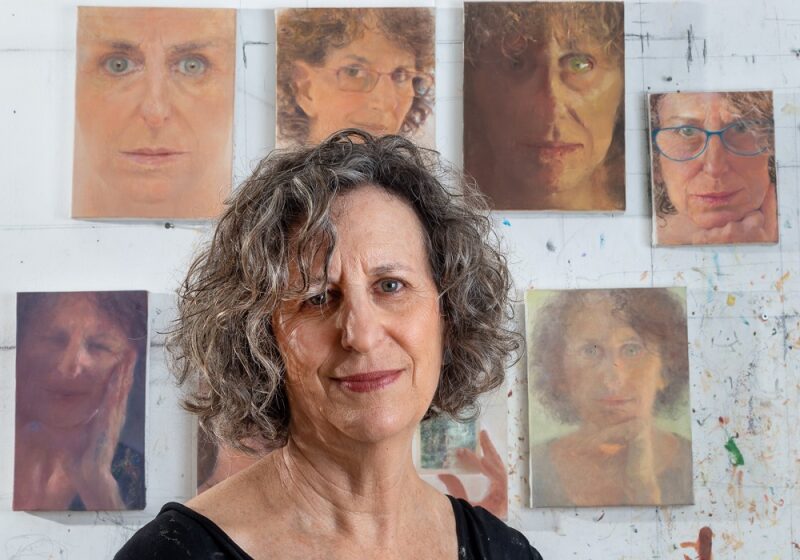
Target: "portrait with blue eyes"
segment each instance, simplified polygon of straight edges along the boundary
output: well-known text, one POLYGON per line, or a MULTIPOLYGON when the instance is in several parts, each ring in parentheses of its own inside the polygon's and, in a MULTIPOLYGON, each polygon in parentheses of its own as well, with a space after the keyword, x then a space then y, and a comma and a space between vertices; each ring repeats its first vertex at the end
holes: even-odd
POLYGON ((528 352, 529 414, 531 440, 531 505, 535 507, 651 505, 693 504, 691 426, 688 387, 689 373, 685 294, 682 288, 641 288, 598 290, 529 290, 525 297, 528 352))
POLYGON ((530 210, 616 212, 625 210, 624 71, 623 2, 469 2, 465 4, 464 123, 464 165, 498 210, 530 210))
POLYGON ((772 91, 748 92, 690 92, 650 94, 649 99, 652 193, 653 201, 653 237, 655 245, 711 245, 757 243, 778 243, 777 186, 772 91))
POLYGON ((75 135, 72 204, 72 217, 92 219, 208 219, 217 216, 232 185, 232 146, 236 10, 222 9, 133 8, 78 7, 75 135))
POLYGON ((116 291, 112 292, 70 292, 18 293, 17 299, 15 465, 13 509, 17 511, 108 510, 145 509, 145 454, 144 435, 145 381, 148 329, 147 293, 142 291, 116 291))
POLYGON ((434 15, 430 8, 317 8, 280 10, 277 15, 277 145, 281 147, 318 144, 334 132, 348 128, 357 128, 376 136, 401 134, 424 146, 434 145, 434 15))

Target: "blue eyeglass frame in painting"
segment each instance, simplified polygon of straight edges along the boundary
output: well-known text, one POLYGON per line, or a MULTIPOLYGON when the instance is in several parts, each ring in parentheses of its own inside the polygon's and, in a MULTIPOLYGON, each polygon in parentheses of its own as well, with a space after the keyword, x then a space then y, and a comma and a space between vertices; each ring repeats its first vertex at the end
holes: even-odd
POLYGON ((766 133, 771 133, 773 129, 773 124, 769 121, 751 120, 739 120, 728 125, 718 130, 709 130, 691 125, 657 128, 652 130, 651 137, 653 147, 662 155, 668 159, 678 162, 683 162, 690 161, 699 157, 705 152, 712 136, 719 136, 721 143, 726 150, 738 156, 753 157, 761 154, 770 148, 768 144, 755 151, 747 151, 739 150, 731 146, 725 139, 725 133, 735 127, 743 125, 754 129, 759 128, 766 129, 766 133), (682 158, 673 157, 666 153, 658 144, 658 134, 664 131, 680 130, 682 129, 691 129, 705 134, 705 139, 702 148, 695 154, 690 157, 682 158))

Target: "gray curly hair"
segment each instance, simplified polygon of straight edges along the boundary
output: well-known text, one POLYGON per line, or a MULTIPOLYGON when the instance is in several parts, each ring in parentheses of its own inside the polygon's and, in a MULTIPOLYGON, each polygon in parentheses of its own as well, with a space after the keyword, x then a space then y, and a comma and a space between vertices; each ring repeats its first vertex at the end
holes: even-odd
POLYGON ((443 362, 439 384, 425 418, 444 414, 464 419, 476 413, 478 396, 502 384, 506 363, 520 346, 521 337, 508 327, 512 314, 509 296, 511 284, 505 258, 498 250, 485 199, 473 185, 441 162, 436 152, 419 148, 400 136, 374 137, 357 129, 336 133, 318 146, 274 152, 261 161, 249 179, 230 197, 212 238, 191 265, 179 294, 179 315, 168 343, 179 384, 196 381, 183 403, 214 436, 244 451, 253 450, 247 439, 272 447, 283 445, 287 439, 290 413, 284 382, 286 368, 271 327, 273 313, 286 298, 308 297, 312 289, 314 256, 325 256, 326 268, 337 240, 331 217, 333 199, 364 184, 376 185, 411 205, 422 224, 432 276, 437 287, 444 326, 443 362), (298 266, 303 285, 291 287, 289 280, 289 262, 298 266))

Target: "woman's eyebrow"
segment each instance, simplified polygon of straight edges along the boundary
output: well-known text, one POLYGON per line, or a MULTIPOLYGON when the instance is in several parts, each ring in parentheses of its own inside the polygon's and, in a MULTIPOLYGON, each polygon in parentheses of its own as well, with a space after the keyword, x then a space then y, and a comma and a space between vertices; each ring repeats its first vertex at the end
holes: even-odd
POLYGON ((349 54, 344 58, 349 59, 351 59, 361 63, 368 64, 372 61, 362 56, 354 54, 349 54))
POLYGON ((704 123, 704 119, 702 117, 683 115, 670 116, 663 121, 666 123, 697 124, 701 125, 704 123))
POLYGON ((213 40, 203 41, 204 42, 197 41, 193 41, 170 46, 169 49, 170 54, 177 55, 186 54, 190 52, 201 50, 210 47, 215 46, 217 42, 213 40))
POLYGON ((396 262, 392 263, 387 263, 381 264, 370 269, 369 271, 371 275, 378 276, 396 272, 409 272, 413 269, 404 264, 396 262))
POLYGON ((102 42, 107 47, 116 51, 127 53, 141 53, 141 50, 138 44, 135 44, 131 42, 120 40, 110 40, 102 42))

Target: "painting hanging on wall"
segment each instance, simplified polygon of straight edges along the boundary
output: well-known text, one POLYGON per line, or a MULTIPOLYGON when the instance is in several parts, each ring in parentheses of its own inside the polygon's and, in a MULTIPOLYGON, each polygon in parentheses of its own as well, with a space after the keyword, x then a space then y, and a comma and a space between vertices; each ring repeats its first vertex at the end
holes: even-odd
POLYGON ((689 371, 685 295, 683 287, 597 290, 528 290, 525 300, 528 353, 531 507, 672 505, 693 504, 691 426, 688 390, 689 371))
POLYGON ((203 492, 252 465, 270 451, 255 441, 247 441, 248 446, 261 451, 252 454, 236 449, 230 445, 219 441, 198 425, 197 432, 197 456, 196 489, 198 494, 203 492))
POLYGON ((276 118, 278 147, 318 143, 334 132, 347 128, 358 128, 375 135, 402 134, 425 146, 434 146, 434 11, 428 8, 317 8, 279 10, 276 17, 277 39, 276 118))
POLYGON ((13 510, 124 510, 145 508, 144 420, 148 327, 147 292, 111 292, 18 293, 17 299, 15 466, 13 510))
POLYGON ((473 420, 456 421, 449 417, 443 416, 423 421, 415 438, 414 456, 418 471, 425 481, 444 492, 458 498, 465 499, 474 505, 483 507, 501 519, 508 519, 507 417, 507 395, 505 390, 499 389, 481 398, 479 416, 473 420))
POLYGON ((208 219, 217 216, 231 187, 236 15, 231 9, 127 8, 78 7, 75 143, 73 177, 72 217, 92 219, 208 219))
POLYGON ((746 92, 661 93, 649 95, 649 107, 654 244, 659 245, 710 245, 778 242, 778 225, 773 100, 771 91, 746 92))
POLYGON ((465 9, 464 96, 464 167, 491 200, 495 209, 508 210, 594 211, 613 212, 625 210, 624 13, 623 2, 466 2, 465 9))

